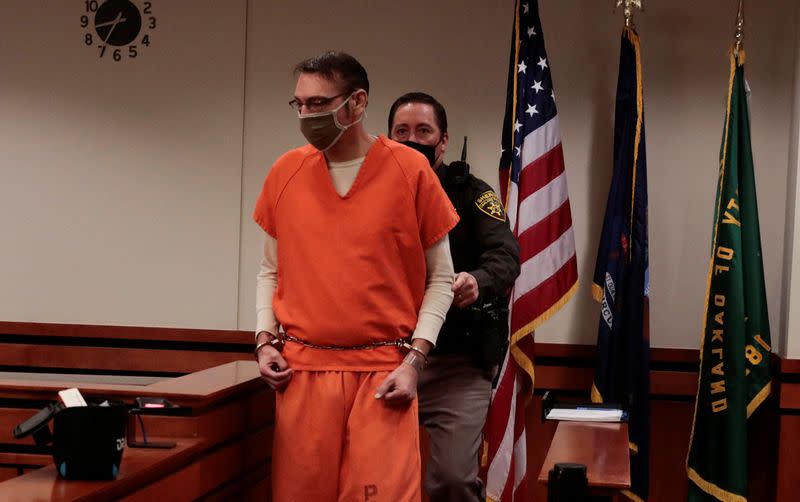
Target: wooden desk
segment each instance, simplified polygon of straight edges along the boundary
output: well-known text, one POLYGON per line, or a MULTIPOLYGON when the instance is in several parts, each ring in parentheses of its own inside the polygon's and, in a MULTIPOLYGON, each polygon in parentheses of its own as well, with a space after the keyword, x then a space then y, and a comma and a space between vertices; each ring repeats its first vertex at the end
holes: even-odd
MULTIPOLYGON (((68 374, 60 381, 30 377, 0 378, 0 399, 23 406, 28 399, 36 403, 55 399, 57 390, 77 385, 85 396, 113 398, 129 402, 136 396, 163 396, 180 406, 182 411, 175 415, 149 415, 141 417, 151 440, 167 439, 178 443, 174 449, 151 449, 125 448, 118 480, 91 482, 59 479, 49 454, 21 455, 12 451, 2 452, 2 445, 35 447, 32 438, 17 440, 11 439, 11 427, 34 413, 33 407, 0 408, 0 462, 6 461, 12 471, 15 466, 25 466, 25 474, 0 483, 0 501, 55 500, 153 500, 159 497, 169 500, 192 500, 212 495, 219 500, 262 500, 269 491, 269 474, 274 396, 260 377, 255 361, 237 361, 174 378, 164 378, 146 385, 130 385, 106 382, 70 381, 68 374), (37 465, 45 465, 39 469, 27 471, 37 465)), ((138 420, 130 418, 129 427, 138 428, 138 420)))
POLYGON ((626 423, 595 423, 563 421, 559 423, 538 478, 539 483, 548 484, 548 473, 556 463, 568 462, 586 465, 588 482, 591 495, 612 495, 621 490, 630 488, 630 468, 628 444, 628 432, 626 423))
POLYGON ((64 480, 59 477, 53 464, 7 481, 0 484, 0 494, 3 500, 10 502, 40 502, 51 501, 58 502, 78 500, 116 500, 135 491, 149 482, 162 476, 163 472, 173 470, 188 458, 197 453, 202 440, 178 439, 175 449, 147 449, 125 448, 119 476, 115 481, 90 481, 64 480))

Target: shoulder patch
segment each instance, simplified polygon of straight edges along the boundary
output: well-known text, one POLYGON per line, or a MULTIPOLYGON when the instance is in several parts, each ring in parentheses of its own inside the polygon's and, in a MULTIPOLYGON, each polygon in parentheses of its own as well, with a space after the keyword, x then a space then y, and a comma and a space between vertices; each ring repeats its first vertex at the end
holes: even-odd
POLYGON ((500 221, 505 221, 506 217, 502 202, 496 193, 492 190, 487 190, 479 195, 476 199, 475 203, 479 210, 493 218, 500 221))

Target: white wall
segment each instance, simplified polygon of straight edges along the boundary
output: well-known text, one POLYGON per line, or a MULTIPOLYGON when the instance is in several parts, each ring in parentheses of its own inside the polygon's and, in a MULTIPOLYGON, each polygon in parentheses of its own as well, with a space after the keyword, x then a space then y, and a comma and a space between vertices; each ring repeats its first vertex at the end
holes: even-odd
MULTIPOLYGON (((641 38, 648 165, 651 286, 651 345, 662 347, 698 347, 701 328, 714 201, 728 77, 727 51, 732 40, 736 1, 702 1, 646 2, 646 12, 635 16, 641 38)), ((582 284, 577 298, 536 334, 539 341, 595 343, 597 308, 591 304, 589 289, 610 176, 614 98, 619 52, 620 13, 612 14, 607 2, 572 2, 542 2, 541 12, 546 32, 560 110, 582 284), (576 15, 576 6, 582 6, 581 15, 576 15)), ((786 0, 775 2, 746 2, 746 24, 747 76, 752 89, 752 133, 770 319, 775 341, 780 337, 782 264, 788 146, 794 65, 792 41, 796 32, 796 2, 786 0)))
POLYGON ((227 1, 223 10, 213 0, 154 1, 153 11, 158 21, 148 48, 140 46, 138 58, 117 62, 99 58, 97 47, 86 47, 80 21, 85 2, 38 2, 3 0, 0 10, 0 135, 0 320, 227 328, 236 326, 244 76, 244 44, 245 0, 227 1))
MULTIPOLYGON (((0 224, 13 241, 0 247, 0 319, 252 329, 254 290, 261 234, 249 216, 268 167, 280 153, 303 142, 288 102, 293 92, 292 66, 301 59, 333 47, 353 53, 368 69, 372 86, 367 123, 369 131, 385 133, 387 107, 400 93, 420 89, 439 97, 449 111, 451 142, 448 161, 458 157, 462 136, 469 135, 472 171, 495 186, 514 1, 308 1, 291 3, 241 0, 214 10, 211 2, 154 1, 163 29, 147 57, 116 67, 89 57, 77 34, 77 10, 61 4, 45 8, 18 0, 0 5, 0 30, 12 34, 11 43, 0 46, 0 59, 13 77, 0 79, 0 160, 4 181, 0 188, 0 224), (34 24, 46 35, 30 40, 34 24), (105 79, 116 87, 96 90, 105 79)), ((726 53, 732 37, 735 1, 647 2, 647 13, 637 14, 643 54, 650 201, 652 346, 698 347, 728 69, 726 53)), ((590 282, 611 170, 612 123, 621 20, 610 1, 542 0, 541 12, 561 119, 582 285, 575 299, 536 334, 544 342, 595 343, 598 310, 590 299, 590 282)), ((767 3, 747 2, 747 72, 753 92, 752 123, 767 286, 774 340, 779 338, 789 143, 795 61, 793 41, 797 34, 795 1, 781 0, 767 3)))
MULTIPOLYGON (((800 333, 800 277, 793 275, 793 271, 800 270, 800 217, 797 213, 798 207, 796 199, 798 190, 798 165, 800 161, 798 154, 800 147, 800 31, 794 41, 795 71, 793 89, 793 114, 789 139, 788 179, 786 185, 786 209, 785 240, 783 262, 782 314, 780 328, 780 345, 782 349, 781 355, 788 358, 800 358, 800 335, 791 336, 791 333, 800 333)), ((800 21, 800 11, 797 16, 797 21, 800 21)))

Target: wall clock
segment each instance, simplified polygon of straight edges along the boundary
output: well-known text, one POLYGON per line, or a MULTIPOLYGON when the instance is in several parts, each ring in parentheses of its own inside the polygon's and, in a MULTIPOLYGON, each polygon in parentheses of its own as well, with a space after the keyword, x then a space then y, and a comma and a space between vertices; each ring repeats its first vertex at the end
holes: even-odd
POLYGON ((151 1, 113 0, 84 0, 84 8, 80 19, 81 27, 84 31, 84 44, 95 49, 97 57, 111 59, 116 62, 135 58, 150 45, 151 32, 157 28, 157 20, 154 14, 151 1))

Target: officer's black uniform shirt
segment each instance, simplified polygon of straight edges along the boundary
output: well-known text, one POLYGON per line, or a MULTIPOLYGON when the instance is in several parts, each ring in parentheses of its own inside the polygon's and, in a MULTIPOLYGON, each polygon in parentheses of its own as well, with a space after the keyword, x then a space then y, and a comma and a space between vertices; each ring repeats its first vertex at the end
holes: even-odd
MULTIPOLYGON (((519 246, 511 231, 500 199, 487 183, 469 173, 469 166, 463 162, 455 162, 449 165, 442 164, 436 170, 443 187, 460 217, 460 222, 449 232, 449 240, 455 273, 466 271, 474 276, 479 286, 479 299, 472 305, 479 306, 488 302, 507 302, 507 294, 519 273, 519 246)), ((439 335, 434 353, 475 352, 474 338, 479 335, 472 330, 468 309, 462 309, 452 306, 439 335)))

